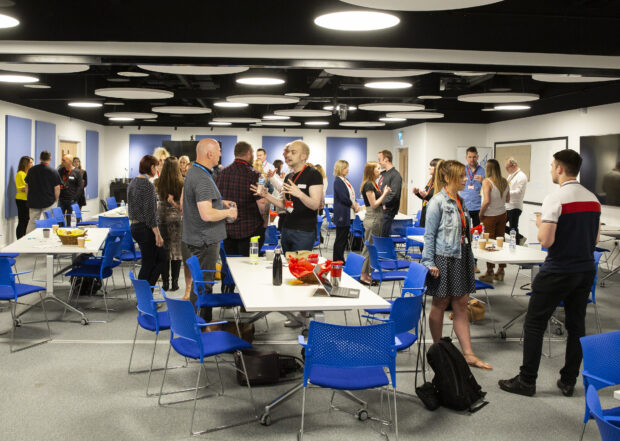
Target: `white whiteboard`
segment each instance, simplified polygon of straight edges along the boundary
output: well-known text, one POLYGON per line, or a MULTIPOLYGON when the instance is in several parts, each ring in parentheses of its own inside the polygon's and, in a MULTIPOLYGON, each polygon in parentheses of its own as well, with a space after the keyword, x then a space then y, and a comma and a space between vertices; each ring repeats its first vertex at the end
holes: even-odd
MULTIPOLYGON (((529 144, 531 146, 530 177, 525 193, 524 202, 537 203, 542 203, 545 197, 558 187, 551 180, 550 170, 554 152, 568 148, 568 140, 566 136, 561 138, 537 139, 500 142, 495 142, 496 155, 497 157, 497 149, 504 147, 509 147, 529 144)), ((505 164, 499 164, 503 167, 505 164)))

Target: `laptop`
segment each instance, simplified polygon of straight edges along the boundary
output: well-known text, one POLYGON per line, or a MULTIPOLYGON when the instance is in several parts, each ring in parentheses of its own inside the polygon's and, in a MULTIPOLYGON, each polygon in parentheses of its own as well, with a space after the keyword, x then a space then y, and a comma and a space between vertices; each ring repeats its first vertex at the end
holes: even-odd
POLYGON ((314 295, 331 296, 336 297, 359 298, 360 293, 359 289, 343 287, 341 286, 335 287, 331 284, 330 280, 322 276, 318 276, 321 269, 320 265, 316 265, 313 271, 322 288, 317 289, 314 295))

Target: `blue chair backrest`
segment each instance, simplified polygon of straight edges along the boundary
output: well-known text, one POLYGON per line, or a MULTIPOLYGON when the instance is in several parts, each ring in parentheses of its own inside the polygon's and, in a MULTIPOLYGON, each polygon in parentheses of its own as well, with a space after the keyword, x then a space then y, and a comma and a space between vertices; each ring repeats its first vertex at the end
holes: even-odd
POLYGON ((159 317, 157 311, 156 305, 154 302, 152 291, 149 282, 146 280, 136 279, 132 271, 130 271, 129 276, 135 291, 137 302, 137 308, 140 314, 146 315, 152 317, 155 323, 155 332, 159 333, 159 317))
POLYGON ((130 232, 125 232, 125 233, 122 238, 121 251, 124 252, 132 253, 133 255, 133 259, 136 260, 136 254, 135 245, 133 239, 133 238, 130 232))
POLYGON ((235 284, 230 270, 227 261, 227 256, 222 242, 220 248, 220 258, 222 267, 221 268, 221 277, 223 278, 222 283, 223 285, 227 285, 231 287, 235 284))
POLYGON ((106 205, 108 210, 114 209, 118 207, 117 201, 116 200, 114 196, 110 196, 112 197, 106 197, 106 205))
POLYGON ((369 253, 370 263, 371 268, 379 272, 380 277, 382 277, 382 269, 380 263, 378 252, 375 246, 370 244, 367 240, 366 245, 369 253))
POLYGON ((593 303, 595 304, 596 302, 596 287, 598 279, 598 268, 601 256, 602 256, 602 252, 595 251, 594 253, 595 269, 595 276, 593 282, 593 284, 591 290, 591 298, 593 303))
POLYGON ((384 366, 389 368, 392 382, 395 387, 395 368, 396 352, 394 344, 395 332, 394 322, 388 322, 376 325, 362 326, 343 326, 314 321, 310 321, 308 340, 305 355, 304 384, 307 385, 308 376, 312 366, 316 364, 322 366, 341 367, 361 367, 384 366))
POLYGON ((15 295, 13 300, 17 301, 17 292, 15 288, 15 277, 14 277, 9 259, 3 256, 0 260, 0 286, 5 286, 9 287, 15 295))
POLYGON ((392 224, 390 235, 399 236, 403 237, 406 236, 406 231, 407 227, 413 226, 413 219, 398 219, 400 220, 395 219, 392 224))
POLYGON ((52 219, 38 219, 40 220, 35 220, 35 227, 38 228, 51 228, 56 222, 52 219))
POLYGON ((44 213, 45 219, 53 219, 53 216, 51 210, 45 210, 44 213))
POLYGON ((427 267, 419 263, 415 262, 411 262, 408 272, 403 284, 403 295, 407 292, 415 292, 419 293, 423 291, 426 284, 426 279, 428 271, 427 267))
POLYGON ((71 205, 71 206, 73 213, 75 213, 76 218, 82 220, 82 213, 78 204, 76 203, 74 204, 71 205))
POLYGON ((125 216, 117 217, 113 217, 99 216, 98 223, 98 228, 109 228, 113 231, 130 231, 129 217, 125 216))
POLYGON ((350 232, 355 236, 363 237, 364 233, 364 229, 362 220, 356 215, 351 225, 350 232))
POLYGON ((364 257, 358 254, 352 252, 348 254, 348 255, 343 269, 345 273, 359 281, 361 274, 363 263, 365 259, 364 257))
POLYGON ((409 236, 423 236, 425 233, 425 227, 414 226, 412 227, 407 227, 406 231, 406 235, 409 236))
POLYGON ((193 291, 198 295, 203 294, 204 285, 198 283, 204 281, 203 274, 201 270, 199 261, 196 256, 192 256, 185 261, 190 271, 192 277, 193 291))
POLYGON ((393 240, 389 237, 377 237, 372 234, 373 243, 376 248, 379 257, 382 258, 396 260, 397 257, 393 240))
POLYGON ((422 293, 413 296, 403 297, 398 297, 393 303, 390 314, 390 320, 394 322, 396 335, 414 330, 417 336, 418 324, 420 320, 422 305, 423 294, 422 293))
POLYGON ((414 223, 414 227, 420 227, 421 220, 421 216, 422 210, 418 210, 416 214, 416 219, 414 223))
POLYGON ((265 233, 265 244, 273 245, 277 245, 278 241, 278 233, 277 229, 275 225, 270 225, 266 228, 265 233))
POLYGON ((587 383, 594 385, 597 390, 603 387, 620 384, 620 357, 620 331, 611 332, 585 336, 580 338, 583 356, 583 367, 585 372, 605 380, 605 382, 589 378, 584 377, 584 385, 587 383))
POLYGON ((121 251, 121 237, 112 235, 110 235, 106 240, 106 244, 104 250, 100 273, 101 273, 101 278, 103 279, 102 275, 105 269, 110 268, 113 262, 114 258, 119 256, 121 251))
POLYGON ((201 334, 197 321, 194 307, 189 300, 175 299, 169 298, 163 290, 162 292, 166 303, 170 321, 170 342, 175 338, 180 338, 188 340, 195 343, 199 348, 200 358, 201 364, 204 360, 204 351, 202 343, 201 334))
POLYGON ((324 210, 324 211, 328 225, 331 225, 332 223, 332 218, 330 213, 329 210, 325 209, 324 210))
POLYGON ((65 217, 60 207, 55 207, 53 208, 52 209, 52 216, 55 222, 56 223, 61 224, 61 222, 64 226, 65 222, 65 217))
POLYGON ((620 440, 620 427, 611 423, 605 419, 598 394, 594 386, 590 385, 586 392, 586 402, 598 426, 602 441, 616 441, 620 440))

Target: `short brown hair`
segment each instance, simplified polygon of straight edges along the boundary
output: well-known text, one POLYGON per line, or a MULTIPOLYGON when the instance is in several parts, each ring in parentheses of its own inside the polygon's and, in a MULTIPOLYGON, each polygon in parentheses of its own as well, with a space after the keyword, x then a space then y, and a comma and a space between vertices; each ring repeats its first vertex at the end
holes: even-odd
POLYGON ((386 149, 379 152, 379 153, 391 163, 393 162, 393 157, 391 151, 386 149))
POLYGON ((243 141, 238 141, 240 142, 237 142, 234 148, 234 155, 235 157, 239 157, 244 155, 248 152, 252 150, 252 146, 247 142, 243 141))
POLYGON ((142 174, 147 174, 147 175, 151 173, 151 168, 154 166, 158 166, 159 162, 154 156, 150 155, 146 155, 141 158, 139 168, 139 173, 142 174))
POLYGON ((553 156, 556 162, 563 166, 565 170, 566 175, 572 177, 576 177, 579 173, 582 162, 582 157, 575 151, 571 149, 567 149, 556 152, 553 156))
POLYGON ((51 160, 51 154, 49 151, 45 150, 43 150, 40 154, 40 161, 45 162, 47 162, 51 160))

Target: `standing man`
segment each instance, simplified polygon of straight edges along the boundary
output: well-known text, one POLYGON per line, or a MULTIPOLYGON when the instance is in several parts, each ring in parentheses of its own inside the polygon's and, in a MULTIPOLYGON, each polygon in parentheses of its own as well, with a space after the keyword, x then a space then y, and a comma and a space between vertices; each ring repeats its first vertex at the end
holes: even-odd
POLYGON ((507 392, 529 396, 535 395, 537 374, 540 362, 544 335, 548 322, 557 306, 563 301, 565 312, 565 324, 567 332, 565 363, 560 372, 560 377, 556 383, 563 395, 572 397, 582 359, 582 351, 579 338, 585 335, 585 319, 587 302, 596 271, 593 254, 599 239, 601 207, 595 195, 582 186, 576 179, 583 160, 575 150, 567 149, 555 153, 551 168, 552 181, 561 186, 543 200, 541 220, 537 221, 538 239, 542 247, 548 248, 548 255, 532 285, 532 295, 530 299, 524 325, 523 362, 518 375, 511 379, 498 381, 500 388, 507 392))
POLYGON ((466 206, 470 214, 472 222, 472 228, 480 224, 479 214, 481 206, 481 194, 482 182, 485 177, 485 169, 478 164, 478 152, 475 146, 471 146, 466 151, 466 160, 467 164, 466 169, 466 179, 465 189, 458 193, 464 200, 466 206))
POLYGON ((267 157, 265 149, 261 148, 260 147, 257 151, 256 156, 257 160, 261 161, 264 173, 266 174, 271 171, 275 170, 275 167, 270 163, 266 160, 267 157))
MULTIPOLYGON (((220 242, 226 238, 226 219, 234 221, 237 217, 237 210, 230 201, 223 200, 212 176, 213 168, 217 166, 222 153, 218 142, 209 138, 200 141, 196 147, 196 160, 193 165, 188 171, 185 179, 182 199, 183 221, 182 240, 186 245, 190 252, 198 258, 202 270, 215 270, 220 248, 220 242)), ((199 315, 208 322, 213 318, 211 308, 202 307, 199 315)), ((214 281, 215 272, 204 272, 205 281, 214 281)), ((212 284, 206 284, 203 289, 208 293, 212 292, 212 284)), ((192 302, 196 302, 196 294, 192 292, 190 298, 192 302)))
POLYGON ((386 187, 389 187, 391 190, 383 200, 383 216, 381 230, 381 237, 389 237, 393 220, 399 210, 400 204, 402 181, 402 177, 399 172, 395 169, 392 162, 393 158, 391 151, 384 150, 378 153, 378 160, 379 164, 382 169, 380 180, 380 188, 382 193, 386 187))
POLYGON ((35 220, 39 220, 43 212, 52 208, 59 198, 62 181, 57 171, 49 166, 51 155, 49 151, 43 150, 40 155, 40 164, 30 168, 25 179, 26 186, 25 187, 27 198, 27 205, 29 209, 29 221, 26 233, 33 231, 36 227, 35 220))
POLYGON ((517 234, 517 243, 521 245, 525 242, 526 238, 520 234, 518 229, 519 219, 523 209, 523 200, 527 185, 527 177, 523 171, 519 168, 515 159, 511 157, 505 162, 505 168, 508 174, 507 181, 509 185, 510 196, 509 201, 506 205, 508 228, 508 233, 513 228, 517 234))
MULTIPOLYGON (((286 151, 286 163, 291 171, 285 178, 282 188, 282 198, 276 198, 268 193, 264 187, 261 192, 256 194, 265 198, 276 207, 286 210, 286 215, 280 219, 281 243, 283 252, 305 250, 312 250, 317 237, 317 216, 323 196, 323 182, 321 174, 307 163, 310 152, 309 146, 304 141, 296 140, 289 144, 286 151)), ((251 189, 257 193, 257 187, 252 184, 251 189)))
POLYGON ((58 204, 65 216, 65 226, 70 226, 72 210, 71 205, 77 202, 83 188, 82 174, 80 170, 73 167, 73 157, 67 154, 62 157, 61 165, 58 169, 58 172, 61 178, 62 182, 58 204))
POLYGON ((234 151, 235 159, 233 163, 222 170, 216 178, 216 183, 224 199, 234 202, 237 208, 238 216, 234 223, 227 223, 226 227, 227 237, 224 241, 225 250, 227 254, 249 256, 250 237, 260 236, 259 249, 263 246, 265 235, 265 231, 261 214, 264 210, 267 203, 266 199, 255 196, 250 189, 250 185, 258 183, 259 173, 252 167, 253 159, 253 149, 249 143, 240 140, 235 146, 234 151))

